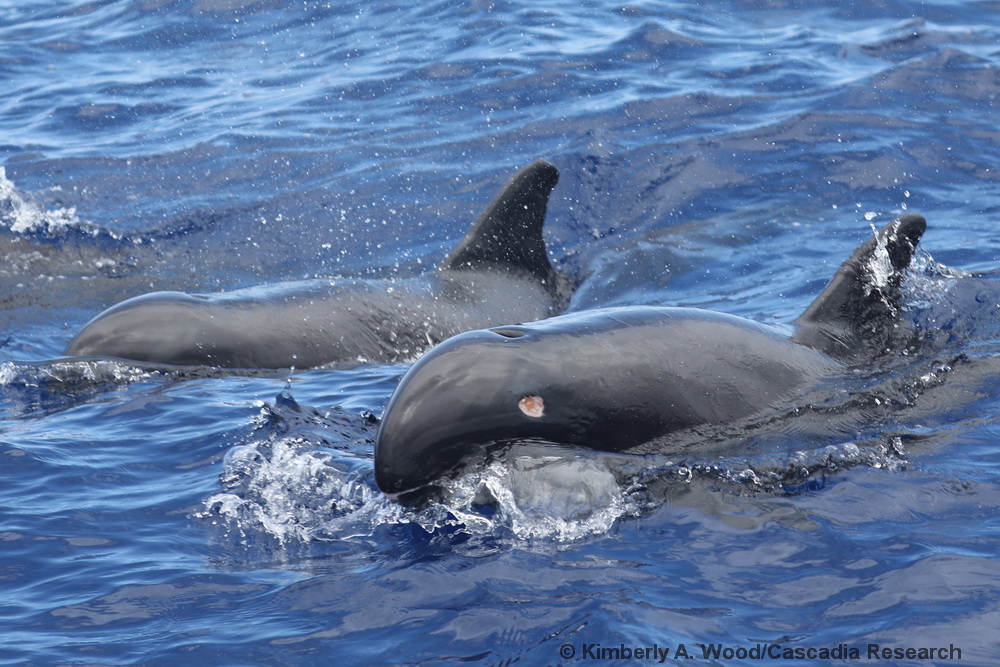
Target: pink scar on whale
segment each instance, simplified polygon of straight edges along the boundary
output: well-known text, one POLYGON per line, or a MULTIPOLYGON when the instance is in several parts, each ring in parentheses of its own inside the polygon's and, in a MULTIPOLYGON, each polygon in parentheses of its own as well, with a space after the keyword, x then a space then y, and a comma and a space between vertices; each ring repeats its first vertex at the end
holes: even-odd
POLYGON ((539 418, 543 416, 544 412, 544 399, 540 396, 525 396, 519 400, 518 406, 523 413, 528 416, 534 418, 539 418))

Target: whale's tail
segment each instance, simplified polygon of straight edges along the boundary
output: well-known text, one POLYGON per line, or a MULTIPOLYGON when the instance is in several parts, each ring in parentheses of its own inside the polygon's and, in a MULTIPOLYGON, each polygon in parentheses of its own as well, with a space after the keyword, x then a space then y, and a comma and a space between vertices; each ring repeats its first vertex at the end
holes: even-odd
POLYGON ((797 331, 794 338, 798 342, 840 358, 851 359, 876 356, 885 350, 900 334, 900 317, 901 285, 906 270, 912 261, 917 246, 926 228, 925 218, 918 214, 906 214, 885 226, 860 246, 848 260, 843 263, 828 285, 796 321, 797 331))
POLYGON ((440 269, 486 269, 521 272, 535 277, 554 289, 556 284, 556 275, 550 263, 542 233, 550 193, 558 181, 559 173, 555 166, 543 159, 539 159, 517 172, 477 219, 463 238, 441 265, 440 269))

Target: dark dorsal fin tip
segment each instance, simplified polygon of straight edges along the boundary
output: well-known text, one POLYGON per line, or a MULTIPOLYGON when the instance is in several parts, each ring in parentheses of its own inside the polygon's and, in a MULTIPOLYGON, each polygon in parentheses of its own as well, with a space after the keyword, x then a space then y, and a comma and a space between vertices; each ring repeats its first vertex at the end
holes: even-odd
POLYGON ((441 265, 440 269, 457 269, 482 268, 518 271, 532 275, 547 283, 552 283, 554 276, 542 234, 549 196, 560 176, 556 167, 544 159, 538 159, 516 173, 476 220, 463 238, 441 265))
POLYGON ((879 231, 875 238, 887 249, 894 271, 904 271, 910 264, 917 246, 923 234, 926 230, 926 220, 921 214, 911 213, 900 217, 879 231))
POLYGON ((882 349, 898 318, 903 275, 913 260, 917 246, 926 228, 926 220, 919 214, 911 213, 902 216, 878 230, 855 251, 840 267, 824 289, 796 321, 798 329, 795 338, 800 342, 838 356, 855 356, 867 348, 882 349))

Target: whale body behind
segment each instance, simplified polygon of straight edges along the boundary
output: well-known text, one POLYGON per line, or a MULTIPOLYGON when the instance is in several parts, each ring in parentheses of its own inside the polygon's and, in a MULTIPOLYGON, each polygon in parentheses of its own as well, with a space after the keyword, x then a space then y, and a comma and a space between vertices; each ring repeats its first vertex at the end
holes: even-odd
POLYGON ((320 279, 282 283, 207 295, 193 295, 177 292, 158 292, 135 297, 111 307, 91 320, 66 347, 66 355, 111 357, 156 364, 199 365, 234 368, 280 368, 363 362, 388 362, 406 359, 455 333, 505 322, 549 317, 561 308, 560 279, 550 264, 542 234, 549 196, 558 179, 558 170, 545 160, 538 160, 519 171, 476 220, 465 236, 438 269, 424 275, 395 280, 340 280, 320 279))

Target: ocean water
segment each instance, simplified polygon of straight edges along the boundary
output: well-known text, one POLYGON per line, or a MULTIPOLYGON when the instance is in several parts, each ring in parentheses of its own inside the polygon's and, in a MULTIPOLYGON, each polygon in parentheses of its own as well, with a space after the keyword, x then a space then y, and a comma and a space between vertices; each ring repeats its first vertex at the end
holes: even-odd
POLYGON ((1000 321, 995 272, 1000 266, 1000 6, 995 2, 876 0, 864 3, 734 0, 715 2, 317 2, 122 0, 51 2, 0 3, 0 308, 0 663, 24 665, 647 664, 730 664, 757 662, 752 651, 790 651, 781 664, 952 664, 1000 665, 1000 321), (59 359, 67 342, 91 316, 124 298, 154 290, 214 291, 319 276, 406 276, 434 267, 513 172, 539 156, 562 172, 549 207, 545 236, 556 268, 577 283, 570 310, 633 304, 695 305, 780 324, 796 318, 871 229, 906 211, 922 212, 930 224, 907 288, 913 312, 942 308, 959 320, 945 355, 922 366, 917 384, 894 376, 858 410, 873 415, 857 436, 820 443, 789 441, 778 455, 658 462, 623 475, 598 457, 516 453, 455 480, 443 502, 417 513, 381 496, 372 480, 372 443, 378 418, 407 363, 240 373, 146 370, 118 363, 59 359), (985 273, 979 292, 964 294, 973 272, 985 273), (870 656, 869 644, 902 653, 870 656))

